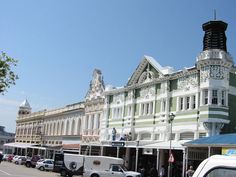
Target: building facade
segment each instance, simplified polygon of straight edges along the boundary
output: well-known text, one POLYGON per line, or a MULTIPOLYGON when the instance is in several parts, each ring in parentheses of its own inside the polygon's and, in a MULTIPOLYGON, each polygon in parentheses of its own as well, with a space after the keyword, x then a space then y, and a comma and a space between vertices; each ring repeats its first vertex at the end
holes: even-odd
POLYGON ((16 143, 25 143, 44 146, 48 148, 59 147, 69 144, 79 145, 76 147, 81 154, 98 155, 104 155, 122 157, 125 161, 125 165, 130 169, 138 171, 141 168, 149 169, 154 163, 158 169, 163 165, 167 168, 166 164, 173 160, 173 164, 177 170, 177 176, 183 176, 187 165, 186 154, 193 160, 202 160, 206 155, 198 149, 187 152, 183 144, 187 141, 203 137, 217 135, 221 133, 230 133, 235 131, 236 123, 235 119, 236 113, 233 109, 236 105, 236 69, 232 58, 227 49, 225 32, 227 28, 227 23, 220 21, 210 21, 203 24, 202 27, 205 33, 203 39, 203 49, 194 62, 193 66, 176 71, 170 66, 163 67, 153 58, 145 55, 125 86, 117 88, 110 86, 105 87, 101 71, 97 69, 94 70, 92 79, 84 102, 68 105, 62 108, 51 110, 45 110, 31 113, 31 107, 26 99, 20 106, 19 113, 16 122, 16 143))
MULTIPOLYGON (((191 140, 203 137, 216 135, 222 133, 234 132, 235 122, 234 118, 235 114, 233 110, 236 105, 235 99, 236 94, 235 69, 234 63, 231 56, 227 51, 225 30, 226 32, 227 24, 221 21, 210 21, 202 25, 205 34, 203 40, 203 50, 197 57, 194 66, 176 72, 172 67, 162 67, 156 60, 149 56, 145 56, 136 69, 125 86, 121 88, 116 88, 110 87, 106 89, 105 94, 106 102, 104 112, 104 118, 101 138, 103 145, 110 149, 117 150, 117 156, 123 156, 127 159, 128 167, 137 170, 140 165, 145 165, 145 168, 150 168, 154 162, 158 168, 162 165, 168 164, 170 157, 169 149, 174 149, 172 152, 176 160, 176 168, 185 163, 185 150, 181 143, 191 140), (125 142, 121 144, 115 142, 121 140, 123 136, 128 134, 132 137, 129 142, 125 142), (114 143, 112 137, 114 127, 116 130, 116 138, 114 143), (153 154, 156 157, 152 160, 153 154), (136 161, 135 165, 131 164, 136 161), (148 152, 151 156, 147 156, 148 152)), ((184 172, 184 169, 178 170, 184 172)))

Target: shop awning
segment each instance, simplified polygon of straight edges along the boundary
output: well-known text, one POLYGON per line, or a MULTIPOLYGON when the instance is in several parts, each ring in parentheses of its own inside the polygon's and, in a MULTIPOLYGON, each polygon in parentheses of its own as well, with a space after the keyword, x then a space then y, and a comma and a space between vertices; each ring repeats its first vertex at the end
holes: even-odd
MULTIPOLYGON (((155 143, 142 146, 139 147, 141 148, 145 148, 160 149, 170 149, 170 141, 159 141, 161 142, 157 142, 155 143)), ((183 150, 184 148, 183 144, 189 141, 190 140, 181 140, 179 141, 171 141, 171 149, 179 150, 183 150)))
POLYGON ((35 144, 25 143, 21 143, 15 142, 13 143, 7 143, 2 146, 6 147, 10 147, 23 148, 29 148, 33 146, 33 145, 37 145, 35 144))
POLYGON ((184 146, 191 147, 223 147, 236 147, 236 133, 231 133, 233 134, 224 134, 212 136, 198 139, 184 143, 184 146))

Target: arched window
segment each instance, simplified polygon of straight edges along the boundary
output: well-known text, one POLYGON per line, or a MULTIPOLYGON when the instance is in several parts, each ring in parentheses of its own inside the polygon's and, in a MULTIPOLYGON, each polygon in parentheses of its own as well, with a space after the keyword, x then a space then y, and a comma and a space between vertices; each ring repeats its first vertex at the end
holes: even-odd
POLYGON ((62 120, 61 125, 61 135, 64 135, 64 122, 62 120))
POLYGON ((60 132, 60 125, 58 120, 57 124, 56 133, 57 131, 56 135, 58 136, 60 132))
POLYGON ((74 118, 71 122, 71 135, 74 135, 75 132, 74 131, 76 126, 74 118))
POLYGON ((66 135, 69 135, 69 120, 67 120, 66 123, 66 135))
POLYGON ((78 119, 78 123, 77 127, 78 129, 77 130, 77 134, 80 135, 81 135, 81 119, 78 119))

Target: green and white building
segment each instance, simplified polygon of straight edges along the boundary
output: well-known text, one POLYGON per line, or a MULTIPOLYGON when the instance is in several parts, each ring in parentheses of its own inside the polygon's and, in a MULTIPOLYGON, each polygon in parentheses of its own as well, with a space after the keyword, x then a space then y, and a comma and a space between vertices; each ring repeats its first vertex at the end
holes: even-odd
POLYGON ((125 86, 119 88, 107 87, 105 91, 105 97, 106 101, 104 109, 104 119, 102 123, 101 141, 108 155, 113 151, 108 149, 116 149, 117 156, 124 156, 129 167, 137 170, 140 166, 145 164, 147 168, 150 163, 156 163, 157 167, 168 163, 169 156, 168 153, 170 148, 173 149, 173 153, 177 167, 181 164, 185 164, 186 151, 182 144, 187 141, 203 137, 215 135, 235 131, 236 123, 234 107, 236 107, 236 78, 234 62, 231 56, 227 51, 225 31, 228 25, 221 21, 209 21, 202 26, 205 33, 203 41, 203 51, 199 54, 194 62, 192 67, 186 67, 180 71, 175 71, 171 66, 163 67, 153 58, 149 56, 145 56, 141 61, 125 86), (130 132, 131 139, 123 143, 119 143, 122 136, 130 132), (111 140, 112 132, 113 127, 117 132, 115 142, 111 140), (171 122, 170 118, 175 118, 171 122))

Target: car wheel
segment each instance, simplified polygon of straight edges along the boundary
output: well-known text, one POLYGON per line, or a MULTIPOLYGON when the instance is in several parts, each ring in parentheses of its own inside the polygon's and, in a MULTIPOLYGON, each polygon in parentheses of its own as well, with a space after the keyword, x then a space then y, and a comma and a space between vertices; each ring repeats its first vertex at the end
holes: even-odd
POLYGON ((99 175, 97 174, 92 174, 91 177, 99 177, 99 175))
POLYGON ((42 165, 39 169, 40 171, 44 171, 45 169, 42 165))
POLYGON ((25 167, 29 167, 28 168, 32 165, 29 163, 24 164, 27 166, 25 167))
POLYGON ((16 161, 15 164, 18 165, 19 163, 20 162, 16 161))
POLYGON ((60 174, 62 174, 60 175, 64 177, 68 174, 67 173, 65 170, 61 170, 60 174))

